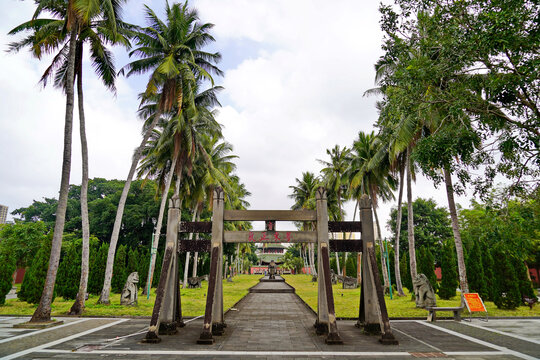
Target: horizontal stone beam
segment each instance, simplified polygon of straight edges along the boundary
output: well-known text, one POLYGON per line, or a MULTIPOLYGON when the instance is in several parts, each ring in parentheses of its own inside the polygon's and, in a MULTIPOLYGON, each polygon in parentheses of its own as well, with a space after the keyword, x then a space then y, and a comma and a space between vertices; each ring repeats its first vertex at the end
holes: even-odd
POLYGON ((181 221, 180 224, 179 232, 184 233, 211 233, 212 231, 212 222, 197 222, 181 221))
POLYGON ((285 221, 316 221, 316 211, 312 210, 225 210, 224 215, 224 221, 264 221, 268 220, 285 221))
POLYGON ((315 243, 317 239, 315 231, 278 231, 274 232, 258 231, 224 231, 224 243, 245 243, 249 242, 258 243, 315 243))
POLYGON ((329 232, 361 232, 361 222, 359 221, 330 221, 329 220, 328 225, 329 232))
POLYGON ((362 252, 362 240, 329 240, 330 248, 331 251, 336 252, 362 252))

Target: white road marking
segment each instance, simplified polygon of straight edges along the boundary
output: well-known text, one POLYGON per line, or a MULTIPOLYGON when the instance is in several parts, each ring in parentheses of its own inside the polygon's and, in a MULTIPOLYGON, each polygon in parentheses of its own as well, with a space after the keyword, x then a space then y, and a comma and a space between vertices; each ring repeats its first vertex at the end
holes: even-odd
POLYGON ((537 358, 500 346, 491 343, 469 336, 447 329, 428 323, 422 320, 417 320, 416 322, 425 326, 427 326, 447 333, 476 343, 487 347, 504 352, 506 354, 512 355, 519 358, 529 360, 537 360, 537 358))
MULTIPOLYGON (((14 330, 21 330, 19 331, 28 330, 33 330, 28 333, 0 340, 0 344, 3 343, 11 341, 30 336, 34 336, 34 335, 54 330, 75 324, 89 320, 89 318, 83 318, 85 319, 81 319, 74 321, 62 324, 62 325, 55 326, 48 328, 40 330, 26 329, 13 329, 14 330)), ((11 331, 12 329, 8 329, 11 331)))
MULTIPOLYGON (((39 351, 47 348, 82 336, 104 329, 124 322, 131 319, 122 319, 104 325, 75 334, 70 336, 35 347, 12 354, 7 356, 3 358, 4 360, 13 359, 23 356, 30 353, 39 351)), ((89 320, 88 318, 83 320, 89 320)))
POLYGON ((540 341, 528 338, 523 337, 518 335, 510 334, 512 333, 505 332, 488 327, 484 327, 480 325, 463 322, 463 324, 473 327, 478 328, 489 331, 499 334, 515 338, 521 340, 529 342, 540 345, 540 341))
MULTIPOLYGON (((382 357, 387 356, 412 356, 407 352, 354 352, 346 351, 342 352, 336 351, 331 352, 323 351, 237 351, 213 351, 197 350, 193 351, 171 350, 112 350, 95 350, 90 352, 80 352, 80 354, 86 353, 89 354, 132 355, 188 355, 195 356, 199 355, 222 356, 341 356, 345 357, 372 356, 382 357)), ((66 350, 43 349, 35 352, 46 353, 73 353, 72 351, 66 350)))

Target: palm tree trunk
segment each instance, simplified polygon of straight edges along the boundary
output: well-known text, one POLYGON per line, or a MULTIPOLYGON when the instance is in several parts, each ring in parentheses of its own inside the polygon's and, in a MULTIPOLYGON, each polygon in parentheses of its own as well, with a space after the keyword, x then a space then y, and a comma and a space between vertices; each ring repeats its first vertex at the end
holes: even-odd
POLYGON ((335 252, 336 262, 337 269, 337 273, 338 275, 342 275, 340 267, 339 254, 338 252, 335 252))
POLYGON ((84 103, 83 99, 82 76, 82 62, 83 48, 81 41, 79 50, 77 53, 78 58, 77 80, 78 102, 82 160, 82 180, 80 197, 81 207, 82 233, 82 247, 81 274, 79 288, 76 298, 69 312, 69 315, 81 315, 85 306, 85 300, 87 288, 89 271, 89 236, 90 236, 87 198, 89 173, 88 164, 88 149, 85 128, 84 103))
POLYGON ((406 162, 407 164, 407 190, 408 212, 408 225, 407 223, 408 231, 409 255, 410 271, 412 280, 414 280, 417 274, 416 260, 414 231, 413 214, 412 197, 411 180, 412 175, 410 155, 410 146, 407 150, 406 162))
MULTIPOLYGON (((184 268, 183 288, 187 287, 188 274, 189 270, 190 254, 189 250, 186 253, 186 260, 184 266, 184 268)), ((194 222, 197 216, 197 206, 194 207, 192 218, 192 222, 194 222)), ((189 240, 193 240, 193 233, 189 233, 189 240)))
POLYGON ((376 209, 376 205, 374 201, 374 193, 370 193, 371 197, 373 212, 375 219, 377 229, 378 241, 379 245, 382 269, 384 285, 384 294, 389 290, 389 282, 388 271, 385 254, 385 248, 383 244, 382 235, 379 221, 378 216, 376 209))
POLYGON ((398 204, 396 224, 396 236, 394 253, 395 257, 395 272, 396 284, 398 292, 398 296, 405 296, 401 279, 400 268, 399 264, 400 264, 399 246, 401 226, 402 208, 403 185, 404 177, 404 169, 400 167, 400 185, 398 199, 398 204))
POLYGON ((147 285, 143 291, 143 294, 147 294, 148 289, 150 288, 153 281, 153 277, 154 273, 158 247, 164 215, 164 211, 166 206, 168 195, 172 181, 176 163, 177 157, 176 155, 172 162, 171 167, 167 176, 165 186, 163 190, 160 204, 160 208, 151 249, 151 255, 148 275, 147 280, 147 285))
POLYGON ((451 174, 447 167, 444 167, 444 173, 448 202, 454 237, 457 257, 458 263, 458 267, 460 283, 460 287, 463 293, 468 293, 469 291, 463 249, 458 220, 455 202, 454 197, 452 181, 451 174))
POLYGON ((104 283, 98 303, 99 304, 109 304, 110 291, 112 276, 115 254, 122 222, 123 214, 132 179, 141 156, 144 147, 154 128, 161 116, 161 112, 158 110, 152 122, 146 131, 140 145, 136 150, 133 157, 131 166, 121 195, 118 206, 110 242, 106 265, 104 283))
POLYGON ((73 123, 74 91, 74 70, 76 47, 76 41, 78 30, 77 21, 73 21, 72 28, 70 34, 66 84, 66 105, 64 135, 64 143, 61 180, 58 204, 56 211, 56 218, 47 274, 40 302, 31 319, 30 322, 41 322, 50 321, 51 305, 60 257, 62 241, 67 205, 71 164, 72 131, 73 123))

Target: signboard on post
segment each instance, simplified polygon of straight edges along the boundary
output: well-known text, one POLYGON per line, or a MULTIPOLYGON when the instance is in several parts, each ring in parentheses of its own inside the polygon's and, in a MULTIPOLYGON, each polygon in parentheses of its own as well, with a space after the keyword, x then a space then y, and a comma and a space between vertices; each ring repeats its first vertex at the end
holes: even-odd
POLYGON ((485 312, 486 316, 486 322, 487 320, 487 310, 483 302, 478 293, 464 293, 463 296, 467 308, 469 312, 469 321, 471 318, 472 312, 485 312))

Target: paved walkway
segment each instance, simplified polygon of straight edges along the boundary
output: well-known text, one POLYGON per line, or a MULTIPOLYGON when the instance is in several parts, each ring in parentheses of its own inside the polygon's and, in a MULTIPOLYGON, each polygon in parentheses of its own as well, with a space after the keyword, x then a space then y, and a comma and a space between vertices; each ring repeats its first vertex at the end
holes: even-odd
POLYGON ((12 329, 14 323, 25 321, 29 318, 0 317, 0 357, 27 359, 95 359, 112 358, 135 359, 165 359, 178 358, 201 359, 344 359, 409 359, 417 357, 428 358, 479 359, 540 359, 540 319, 491 320, 487 323, 479 321, 468 322, 440 321, 432 324, 422 320, 391 321, 391 326, 399 342, 399 346, 386 346, 379 344, 378 337, 363 335, 352 320, 338 321, 338 326, 344 345, 325 345, 324 336, 317 336, 313 327, 315 315, 290 289, 285 282, 261 282, 232 310, 225 315, 227 327, 223 336, 217 338, 213 345, 197 345, 196 341, 202 329, 202 318, 186 319, 186 327, 180 329, 177 335, 163 336, 160 344, 141 344, 142 339, 149 323, 149 319, 66 318, 64 325, 50 329, 40 330, 12 329))

